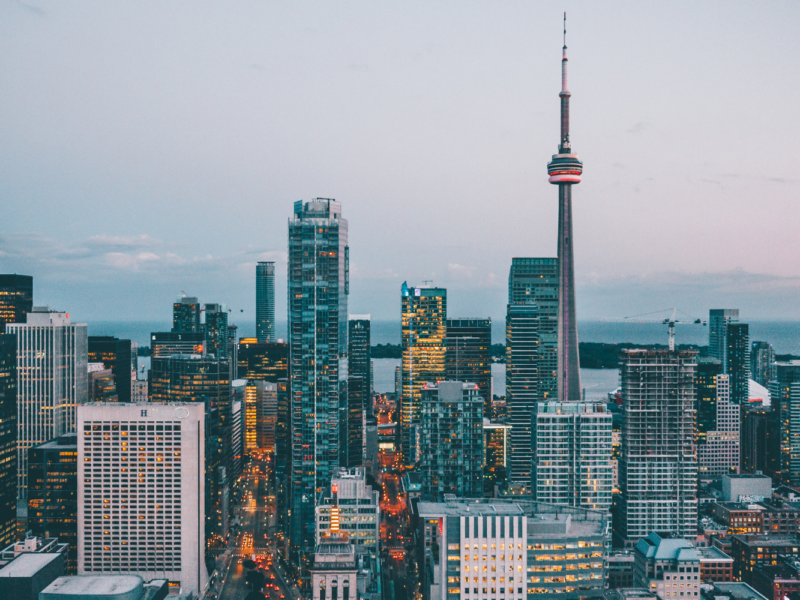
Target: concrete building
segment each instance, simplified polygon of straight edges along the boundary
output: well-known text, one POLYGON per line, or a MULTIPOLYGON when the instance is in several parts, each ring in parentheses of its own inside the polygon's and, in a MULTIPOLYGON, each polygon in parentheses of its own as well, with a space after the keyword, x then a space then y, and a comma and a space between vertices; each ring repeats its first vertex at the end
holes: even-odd
POLYGON ((694 420, 696 351, 641 350, 623 350, 620 375, 622 396, 624 400, 624 418, 619 469, 620 504, 616 512, 615 533, 618 543, 629 546, 654 531, 692 538, 697 532, 697 461, 694 443, 694 420))
POLYGON ((612 416, 603 403, 555 402, 537 402, 535 416, 532 483, 533 498, 537 501, 552 504, 575 506, 606 512, 610 511, 612 500, 612 416))
POLYGON ((696 393, 696 417, 695 440, 697 445, 699 478, 704 479, 717 478, 722 475, 739 472, 740 459, 740 406, 731 402, 730 376, 721 373, 721 363, 712 357, 697 360, 696 393))
POLYGON ((746 583, 733 581, 735 582, 717 582, 709 588, 705 586, 701 589, 701 593, 703 600, 769 600, 746 583))
POLYGON ((148 402, 148 384, 146 380, 136 380, 132 382, 131 402, 135 403, 148 402))
POLYGON ((419 288, 411 287, 404 282, 401 289, 402 342, 400 416, 399 422, 400 428, 400 451, 405 465, 412 466, 419 461, 421 452, 420 437, 421 400, 422 388, 426 383, 434 383, 445 379, 446 344, 447 292, 442 288, 419 288))
POLYGON ((482 464, 483 468, 484 490, 483 495, 487 498, 495 498, 495 487, 504 485, 507 480, 509 463, 510 447, 510 436, 511 426, 505 423, 490 420, 484 416, 483 423, 483 459, 482 464))
POLYGON ((258 343, 274 343, 276 339, 275 318, 275 263, 271 261, 257 262, 256 269, 256 335, 258 343))
POLYGON ((317 198, 309 202, 297 201, 288 225, 288 275, 289 391, 291 400, 292 450, 290 483, 291 505, 290 537, 292 548, 301 550, 300 566, 305 579, 314 553, 314 508, 316 498, 338 468, 345 462, 341 453, 341 422, 346 412, 347 372, 347 327, 349 279, 348 221, 342 218, 341 204, 331 199, 317 198))
POLYGON ((647 537, 640 539, 634 549, 634 587, 650 590, 663 600, 679 598, 698 598, 700 590, 700 556, 695 548, 685 539, 651 533, 647 537))
POLYGON ((796 598, 800 591, 800 565, 795 561, 780 560, 774 565, 762 565, 754 568, 751 578, 753 588, 770 600, 783 600, 787 598, 796 598))
POLYGON ((606 581, 606 544, 609 523, 606 514, 578 508, 555 506, 520 500, 449 499, 440 503, 418 502, 416 515, 418 548, 421 564, 423 600, 486 599, 530 600, 534 598, 576 600, 580 598, 602 597, 606 581))
POLYGON ((321 544, 337 536, 347 539, 353 546, 357 555, 368 554, 375 560, 379 559, 380 547, 380 534, 381 512, 379 500, 379 492, 366 483, 365 469, 361 467, 341 469, 332 478, 331 485, 322 496, 315 509, 316 517, 316 543, 321 544))
POLYGON ((64 556, 60 553, 23 553, 0 569, 0 592, 3 598, 11 600, 39 600, 41 591, 64 573, 64 556))
POLYGON ((633 588, 634 584, 633 578, 634 568, 634 553, 630 550, 623 550, 610 553, 607 559, 608 571, 608 585, 609 589, 618 589, 633 588))
POLYGON ((772 498, 772 481, 770 477, 762 474, 731 474, 722 477, 722 498, 724 502, 748 502, 759 501, 772 498))
POLYGON ((714 546, 694 548, 700 557, 700 582, 729 582, 733 581, 733 559, 722 551, 714 546))
POLYGON ((205 531, 205 407, 204 403, 136 404, 106 403, 81 405, 78 415, 79 444, 78 449, 78 575, 135 574, 147 579, 165 578, 196 594, 204 589, 208 577, 204 559, 205 531))
POLYGON ((780 556, 791 557, 796 561, 800 556, 800 540, 797 535, 785 535, 781 536, 741 534, 730 536, 731 546, 730 554, 734 560, 734 567, 733 578, 751 584, 754 570, 756 566, 776 564, 780 556))
POLYGON ((313 565, 311 569, 311 587, 313 600, 357 600, 357 569, 355 552, 352 544, 342 540, 333 540, 317 545, 313 558, 313 565))
POLYGON ((424 383, 421 389, 421 409, 419 433, 419 445, 420 449, 419 470, 422 480, 422 497, 427 500, 441 501, 446 493, 460 497, 483 497, 482 465, 483 461, 483 413, 484 401, 476 384, 441 380, 438 384, 424 383))
POLYGON ((72 323, 68 313, 52 311, 47 307, 33 307, 25 324, 6 324, 6 332, 16 334, 17 402, 17 485, 18 507, 27 505, 28 448, 46 442, 61 435, 75 431, 76 407, 87 401, 87 361, 88 351, 87 324, 72 323))
POLYGON ((138 575, 102 575, 98 576, 66 576, 60 577, 47 586, 39 595, 38 600, 163 600, 169 596, 171 600, 193 600, 184 594, 170 594, 168 580, 155 580, 145 583, 138 575))
POLYGON ((474 383, 478 386, 479 393, 484 400, 484 415, 488 416, 491 410, 492 392, 491 363, 490 349, 491 345, 491 319, 487 318, 459 319, 447 318, 446 323, 446 339, 445 376, 446 380, 474 383))

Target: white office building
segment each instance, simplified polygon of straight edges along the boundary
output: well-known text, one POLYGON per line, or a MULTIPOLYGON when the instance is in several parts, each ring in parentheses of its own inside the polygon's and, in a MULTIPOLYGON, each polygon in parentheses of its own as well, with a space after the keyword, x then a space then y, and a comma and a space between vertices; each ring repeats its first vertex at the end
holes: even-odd
POLYGON ((205 511, 204 403, 185 403, 155 404, 91 403, 78 408, 78 575, 119 574, 140 575, 144 580, 167 579, 180 585, 183 591, 198 594, 208 582, 204 558, 205 534, 205 511))
POLYGON ((76 406, 86 402, 88 391, 87 367, 88 355, 87 324, 72 323, 68 313, 53 311, 48 307, 33 307, 32 312, 27 314, 27 323, 6 323, 6 333, 16 334, 17 374, 17 441, 18 501, 25 505, 27 498, 28 449, 64 434, 75 431, 76 406))
POLYGON ((730 401, 730 375, 717 375, 715 379, 716 391, 716 426, 714 430, 705 432, 704 442, 698 445, 698 456, 699 476, 717 476, 739 472, 740 456, 740 406, 730 401))

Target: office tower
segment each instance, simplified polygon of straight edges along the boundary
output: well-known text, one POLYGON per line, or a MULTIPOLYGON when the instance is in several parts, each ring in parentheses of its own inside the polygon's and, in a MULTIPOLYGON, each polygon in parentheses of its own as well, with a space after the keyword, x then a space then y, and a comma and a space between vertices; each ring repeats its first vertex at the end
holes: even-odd
POLYGON ((78 541, 78 439, 77 433, 69 433, 30 448, 28 474, 28 527, 35 536, 47 538, 58 538, 60 542, 69 544, 67 559, 66 572, 73 575, 77 573, 78 541))
POLYGON ((278 384, 266 382, 261 380, 248 380, 245 390, 245 448, 248 454, 257 450, 271 453, 275 452, 277 416, 278 412, 278 384))
POLYGON ((203 354, 205 346, 205 335, 201 332, 178 333, 172 332, 153 332, 151 335, 151 358, 157 358, 168 357, 174 355, 203 354))
POLYGON ((348 326, 348 369, 349 377, 362 377, 365 383, 364 388, 366 392, 364 406, 365 410, 372 408, 368 406, 373 387, 370 351, 371 347, 370 324, 370 315, 349 315, 348 326))
POLYGON ((773 417, 773 409, 769 407, 758 406, 745 409, 742 414, 741 431, 741 472, 752 474, 759 470, 775 480, 780 479, 780 426, 773 417))
POLYGON ((750 361, 750 368, 751 378, 760 385, 767 387, 769 383, 775 376, 775 353, 773 347, 767 342, 759 341, 751 342, 750 361))
POLYGON ((561 401, 581 401, 581 396, 575 299, 572 212, 572 202, 571 189, 573 185, 580 183, 583 165, 571 148, 569 133, 569 104, 567 47, 564 39, 562 63, 561 118, 560 142, 558 152, 548 165, 549 182, 559 187, 558 264, 558 285, 559 289, 558 302, 558 398, 561 401))
POLYGON ((713 358, 698 358, 696 371, 695 432, 695 442, 697 446, 698 462, 698 471, 700 479, 717 478, 721 475, 738 472, 740 461, 740 406, 731 403, 730 376, 721 374, 721 362, 713 358))
POLYGON ((446 332, 446 317, 447 299, 446 290, 442 288, 411 288, 404 282, 401 289, 402 344, 400 415, 400 451, 405 465, 412 466, 419 460, 419 427, 421 407, 421 388, 427 382, 435 383, 445 378, 446 332))
POLYGON ((791 486, 800 485, 800 360, 776 363, 776 377, 769 384, 774 424, 771 429, 778 434, 779 461, 777 477, 781 482, 791 486))
POLYGON ((495 486, 504 484, 507 479, 507 472, 509 464, 510 442, 510 425, 492 420, 484 416, 483 423, 483 459, 482 463, 484 484, 484 497, 492 499, 495 495, 495 486))
POLYGON ((82 405, 78 411, 78 574, 136 574, 147 580, 164 578, 180 585, 183 591, 200 594, 208 581, 203 550, 205 538, 205 455, 205 403, 177 403, 159 406, 151 404, 98 403, 82 405))
POLYGON ((228 355, 227 357, 230 363, 231 371, 231 379, 238 379, 238 350, 239 346, 238 341, 238 327, 234 324, 230 324, 227 329, 227 347, 228 355))
POLYGON ((280 379, 288 378, 288 369, 289 345, 285 343, 263 343, 257 342, 256 338, 241 338, 238 345, 238 378, 247 379, 258 379, 275 383, 280 379))
POLYGON ((420 555, 425 557, 425 567, 419 569, 422 587, 422 597, 431 600, 446 600, 453 598, 484 600, 503 598, 512 600, 565 598, 572 600, 603 597, 607 576, 606 572, 608 516, 602 512, 573 507, 547 505, 515 498, 510 500, 490 499, 478 502, 474 499, 449 499, 444 502, 418 502, 415 539, 420 540, 420 555))
POLYGON ((258 262, 256 268, 256 336, 259 343, 272 343, 276 342, 275 321, 275 262, 258 262))
POLYGON ((366 388, 367 383, 364 377, 358 376, 348 376, 347 405, 346 413, 340 422, 341 426, 340 443, 344 445, 342 451, 344 458, 341 465, 348 468, 362 466, 364 447, 363 442, 366 399, 368 394, 366 388))
POLYGON ((184 294, 180 294, 173 305, 173 333, 202 333, 200 318, 201 307, 196 297, 189 297, 184 294))
POLYGON ((236 395, 231 404, 231 434, 233 461, 230 467, 228 478, 233 486, 238 481, 242 474, 243 470, 244 438, 244 398, 242 394, 241 398, 236 395))
POLYGON ((219 407, 207 398, 201 404, 204 408, 204 429, 205 451, 204 475, 205 487, 204 495, 205 501, 205 537, 204 544, 206 559, 213 558, 223 551, 225 534, 227 530, 228 484, 227 471, 225 466, 224 443, 219 407))
POLYGON ((114 376, 112 370, 105 368, 102 362, 89 362, 87 365, 88 372, 87 389, 87 401, 92 402, 115 402, 119 401, 116 389, 114 376))
POLYGON ((75 431, 76 407, 87 400, 87 359, 88 353, 87 324, 72 323, 67 313, 52 311, 47 307, 33 307, 25 324, 6 324, 6 332, 16 334, 17 374, 17 444, 18 501, 27 501, 28 448, 67 433, 75 431))
POLYGON ((420 453, 419 470, 422 480, 422 497, 427 500, 441 501, 445 494, 453 494, 459 497, 483 497, 482 465, 483 461, 483 399, 476 384, 453 381, 441 381, 437 383, 424 383, 421 389, 420 439, 419 444, 420 453))
POLYGON ((534 304, 509 304, 507 308, 506 325, 506 403, 508 422, 512 426, 511 437, 509 481, 526 486, 530 484, 532 460, 532 416, 539 396, 538 389, 538 349, 539 311, 534 304))
POLYGON ((604 403, 548 402, 537 402, 534 428, 532 480, 531 485, 534 500, 546 503, 573 506, 606 512, 610 511, 612 500, 612 416, 604 403))
POLYGON ((31 276, 12 274, 0 274, 0 333, 5 332, 5 323, 26 323, 26 314, 32 311, 33 285, 33 280, 31 276))
POLYGON ((301 570, 306 574, 314 543, 314 506, 316 497, 328 483, 332 474, 344 462, 340 453, 340 422, 346 412, 347 361, 347 326, 349 283, 348 223, 342 216, 340 203, 330 199, 317 198, 309 202, 295 201, 293 215, 289 222, 288 281, 289 378, 292 418, 292 436, 291 515, 290 538, 292 547, 301 550, 301 570))
POLYGON ((17 472, 17 383, 16 360, 16 340, 14 335, 0 333, 0 547, 4 547, 16 540, 17 472))
POLYGON ((338 533, 332 531, 331 515, 338 515, 339 535, 345 535, 354 546, 357 555, 370 554, 376 561, 380 552, 380 531, 381 515, 378 490, 373 490, 372 486, 366 483, 366 473, 363 466, 349 469, 341 469, 333 474, 329 488, 327 487, 320 502, 316 508, 316 544, 323 543, 338 533))
POLYGON ((276 385, 276 393, 277 405, 275 431, 275 453, 276 475, 282 472, 288 474, 290 470, 286 467, 291 464, 292 457, 291 438, 291 409, 289 392, 287 379, 280 379, 276 385))
POLYGON ((478 387, 480 395, 484 400, 484 415, 488 415, 490 411, 492 396, 491 363, 490 351, 491 341, 491 319, 446 319, 446 356, 445 377, 449 380, 475 383, 478 387))
POLYGON ((88 336, 88 363, 95 363, 99 362, 112 371, 117 394, 120 402, 132 402, 131 390, 132 373, 136 370, 135 363, 136 355, 133 351, 131 341, 110 336, 88 336))
POLYGON ((200 402, 209 397, 216 405, 222 407, 230 402, 231 390, 227 361, 217 359, 210 356, 194 355, 175 355, 167 357, 152 358, 148 378, 148 394, 151 402, 200 402))
POLYGON ((354 467, 363 465, 364 443, 364 421, 367 415, 372 416, 371 394, 372 384, 371 377, 370 342, 370 315, 349 315, 348 326, 348 404, 346 424, 347 429, 346 434, 342 438, 347 444, 345 452, 347 459, 343 466, 354 467))
POLYGON ((696 351, 637 350, 622 350, 620 376, 624 413, 619 471, 620 500, 616 516, 615 533, 618 542, 633 544, 653 531, 671 533, 683 537, 695 537, 697 529, 697 462, 694 443, 694 427, 696 351))
POLYGON ((730 398, 732 403, 740 406, 746 404, 749 398, 750 362, 750 352, 749 325, 745 323, 730 323, 727 328, 726 373, 730 378, 730 398))
POLYGON ((229 358, 228 347, 228 310, 226 304, 204 304, 205 319, 204 334, 205 334, 206 352, 214 355, 220 359, 226 360, 229 358))
POLYGON ((722 373, 727 374, 728 372, 727 362, 728 334, 728 326, 732 323, 739 322, 739 309, 711 309, 709 313, 709 346, 708 355, 712 358, 719 360, 722 366, 722 373))

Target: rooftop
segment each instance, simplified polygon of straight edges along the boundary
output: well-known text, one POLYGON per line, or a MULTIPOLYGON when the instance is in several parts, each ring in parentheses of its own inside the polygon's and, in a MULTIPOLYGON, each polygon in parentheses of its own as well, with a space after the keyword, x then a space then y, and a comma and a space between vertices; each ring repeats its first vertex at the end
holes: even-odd
POLYGON ((648 558, 656 560, 673 560, 683 562, 689 561, 696 562, 700 561, 700 556, 695 548, 686 539, 682 538, 662 536, 657 533, 653 532, 638 542, 635 548, 637 552, 648 558))
POLYGON ((765 535, 756 535, 738 534, 731 537, 749 546, 780 546, 795 545, 800 546, 800 541, 796 535, 779 535, 775 536, 765 535))
POLYGON ((70 598, 81 599, 94 596, 102 596, 106 599, 113 598, 119 600, 139 600, 144 594, 142 577, 134 575, 112 575, 90 576, 62 576, 55 580, 40 593, 40 600, 63 600, 70 598))
POLYGON ((718 548, 713 546, 707 547, 696 547, 695 550, 700 556, 701 562, 711 560, 725 560, 733 562, 733 558, 722 551, 718 548))
POLYGON ((733 599, 738 600, 768 600, 746 583, 740 582, 715 582, 714 587, 721 591, 730 594, 733 599))
POLYGON ((0 578, 5 577, 21 578, 33 576, 53 561, 58 559, 63 555, 60 553, 46 553, 26 552, 19 555, 0 570, 0 578))

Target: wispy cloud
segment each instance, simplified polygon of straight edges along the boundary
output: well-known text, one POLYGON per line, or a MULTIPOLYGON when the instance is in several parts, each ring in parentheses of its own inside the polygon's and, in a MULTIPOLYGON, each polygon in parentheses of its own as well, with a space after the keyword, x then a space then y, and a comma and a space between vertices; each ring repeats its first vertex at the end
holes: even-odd
POLYGON ((451 277, 455 279, 471 279, 473 276, 476 270, 474 266, 467 266, 461 265, 457 263, 448 263, 448 272, 451 277))

